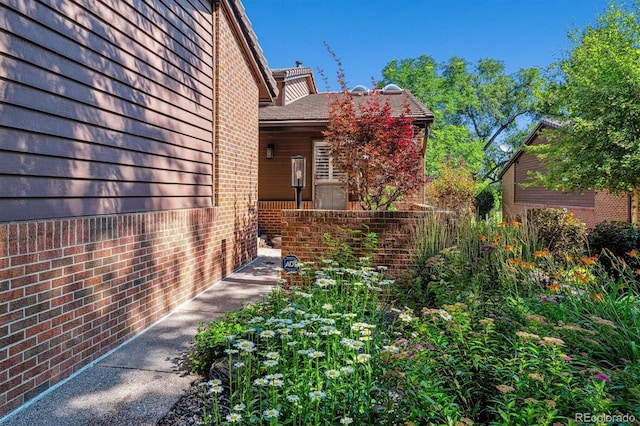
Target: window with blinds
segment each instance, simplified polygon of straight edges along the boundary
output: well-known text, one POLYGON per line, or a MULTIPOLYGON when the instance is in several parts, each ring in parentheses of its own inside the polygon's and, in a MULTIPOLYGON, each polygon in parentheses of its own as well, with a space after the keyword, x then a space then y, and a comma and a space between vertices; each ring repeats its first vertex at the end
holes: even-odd
POLYGON ((339 183, 341 178, 344 174, 334 167, 334 166, 329 153, 330 151, 328 143, 324 141, 316 141, 314 145, 314 175, 317 183, 339 183))
POLYGON ((319 209, 324 209, 343 210, 347 208, 347 197, 343 182, 340 180, 344 173, 335 168, 331 159, 329 146, 326 141, 314 141, 314 208, 319 209))

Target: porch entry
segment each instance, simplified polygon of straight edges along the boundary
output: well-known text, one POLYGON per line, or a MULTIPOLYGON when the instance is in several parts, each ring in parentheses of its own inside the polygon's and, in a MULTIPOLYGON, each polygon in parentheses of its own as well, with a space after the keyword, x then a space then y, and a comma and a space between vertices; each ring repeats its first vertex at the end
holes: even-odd
POLYGON ((340 179, 344 174, 335 168, 329 154, 329 147, 327 141, 317 140, 313 142, 314 148, 313 177, 314 175, 313 187, 314 209, 341 210, 346 210, 347 206, 347 196, 344 183, 340 179))

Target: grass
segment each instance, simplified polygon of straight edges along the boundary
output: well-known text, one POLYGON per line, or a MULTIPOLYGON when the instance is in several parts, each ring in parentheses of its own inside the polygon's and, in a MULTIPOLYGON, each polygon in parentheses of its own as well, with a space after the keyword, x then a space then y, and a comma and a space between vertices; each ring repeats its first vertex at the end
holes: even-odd
POLYGON ((415 267, 401 284, 385 278, 384 268, 371 268, 366 260, 348 256, 301 266, 302 287, 288 288, 286 280, 262 301, 200 328, 191 356, 194 370, 206 376, 212 363, 224 364, 224 372, 201 384, 208 403, 203 407, 206 424, 317 425, 438 425, 493 424, 497 425, 582 424, 594 419, 629 424, 640 419, 640 314, 638 274, 622 267, 614 279, 600 268, 596 258, 581 251, 560 258, 543 246, 527 224, 465 221, 455 222, 434 218, 415 233, 420 248, 415 267))

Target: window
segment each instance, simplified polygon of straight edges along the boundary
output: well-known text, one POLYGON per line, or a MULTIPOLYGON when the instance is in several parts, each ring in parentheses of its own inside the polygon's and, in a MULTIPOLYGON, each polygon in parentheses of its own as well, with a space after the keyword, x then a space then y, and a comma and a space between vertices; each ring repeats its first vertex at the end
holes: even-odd
POLYGON ((344 174, 334 167, 329 153, 330 149, 328 143, 325 141, 315 141, 314 146, 314 175, 317 183, 339 183, 341 178, 344 174))

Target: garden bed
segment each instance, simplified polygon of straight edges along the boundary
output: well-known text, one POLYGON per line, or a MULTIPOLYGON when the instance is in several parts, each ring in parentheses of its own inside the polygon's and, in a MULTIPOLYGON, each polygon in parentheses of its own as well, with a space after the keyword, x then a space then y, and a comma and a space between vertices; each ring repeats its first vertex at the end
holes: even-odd
POLYGON ((459 222, 434 232, 441 224, 425 224, 425 233, 414 236, 420 241, 414 276, 401 284, 386 279, 383 268, 373 268, 366 264, 341 264, 339 258, 301 266, 302 285, 286 291, 279 287, 263 301, 200 328, 190 357, 193 370, 204 377, 159 425, 185 424, 354 425, 499 424, 589 424, 588 418, 631 423, 640 418, 640 312, 638 278, 640 272, 620 266, 614 278, 600 267, 597 257, 583 252, 557 254, 534 231, 519 223, 459 222))

